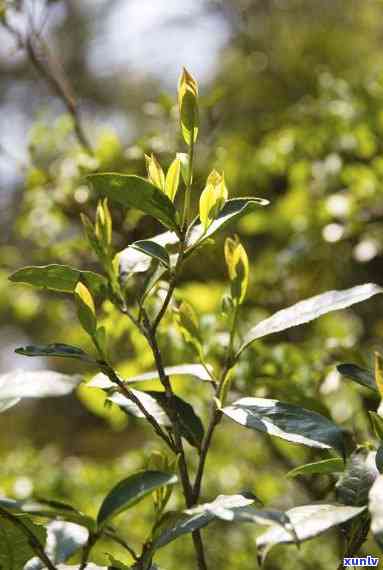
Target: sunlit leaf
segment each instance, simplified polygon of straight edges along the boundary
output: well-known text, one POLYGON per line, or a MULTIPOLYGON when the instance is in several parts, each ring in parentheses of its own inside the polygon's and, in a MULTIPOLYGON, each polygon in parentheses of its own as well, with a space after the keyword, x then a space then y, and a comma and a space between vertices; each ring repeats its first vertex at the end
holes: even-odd
POLYGON ((225 242, 225 246, 224 250, 226 263, 228 270, 231 287, 231 298, 239 303, 242 303, 245 297, 248 285, 249 273, 249 264, 247 254, 244 248, 237 238, 233 239, 228 237, 225 242))
POLYGON ((31 540, 28 531, 34 536, 36 541, 40 543, 43 548, 46 540, 46 531, 43 526, 33 523, 27 515, 19 514, 15 514, 25 530, 21 526, 17 526, 0 513, 0 568, 7 570, 24 570, 25 564, 35 556, 35 552, 30 543, 31 540))
POLYGON ((77 309, 77 313, 81 324, 84 329, 90 336, 94 336, 96 331, 97 325, 97 321, 94 302, 93 298, 88 288, 80 281, 76 285, 74 293, 77 309))
POLYGON ((173 203, 178 190, 180 177, 181 167, 181 162, 179 158, 175 158, 171 164, 167 172, 165 186, 165 193, 173 203))
POLYGON ((48 370, 34 371, 26 371, 18 369, 0 376, 0 402, 3 403, 10 400, 20 398, 38 398, 60 396, 66 395, 72 392, 78 385, 81 381, 82 377, 78 375, 70 375, 48 370))
POLYGON ((151 156, 145 155, 145 159, 147 170, 148 178, 151 183, 162 191, 165 192, 165 176, 163 170, 156 157, 152 153, 151 156))
POLYGON ((201 223, 205 231, 206 231, 211 224, 218 216, 228 198, 228 191, 226 187, 223 175, 220 174, 216 171, 214 169, 208 177, 205 187, 201 194, 199 202, 199 215, 201 223))
POLYGON ((293 405, 270 399, 258 398, 243 398, 222 409, 223 413, 236 422, 248 428, 267 433, 291 442, 305 445, 311 447, 324 449, 335 448, 343 457, 344 451, 343 432, 329 419, 315 412, 293 405))
MULTIPOLYGON (((354 507, 326 504, 315 504, 296 507, 289 510, 286 513, 297 535, 299 542, 305 541, 320 535, 328 530, 341 524, 357 516, 364 511, 365 507, 354 507)), ((264 559, 271 546, 279 544, 290 544, 294 542, 293 538, 289 532, 279 525, 274 525, 257 539, 257 546, 264 559)))
POLYGON ((343 472, 344 468, 344 463, 342 459, 338 458, 328 458, 330 459, 321 460, 316 462, 308 463, 304 465, 299 466, 289 471, 286 476, 287 477, 291 478, 303 475, 326 474, 343 472))
POLYGON ((176 484, 178 478, 173 474, 166 473, 158 471, 140 471, 119 482, 108 494, 105 498, 99 510, 97 518, 99 527, 103 526, 112 518, 136 504, 157 489, 164 486, 176 484))
POLYGON ((369 283, 341 291, 330 291, 310 298, 300 302, 286 309, 279 311, 269 318, 259 323, 249 331, 239 352, 243 350, 255 340, 268 336, 311 321, 327 313, 345 308, 368 299, 377 294, 382 293, 383 289, 377 285, 369 283))
POLYGON ((83 282, 95 296, 105 293, 107 282, 104 277, 96 273, 89 271, 82 271, 63 265, 51 264, 53 265, 26 267, 18 270, 9 277, 12 282, 23 283, 55 291, 73 293, 79 280, 83 282))
POLYGON ((138 176, 132 175, 112 173, 101 173, 97 174, 88 175, 88 177, 98 195, 104 195, 126 207, 132 207, 152 216, 158 220, 169 229, 177 231, 178 227, 175 207, 169 198, 158 188, 145 179, 138 176))
POLYGON ((198 84, 191 74, 184 68, 179 80, 178 89, 178 100, 181 129, 182 134, 185 141, 188 145, 196 141, 198 134, 199 121, 198 100, 198 84))

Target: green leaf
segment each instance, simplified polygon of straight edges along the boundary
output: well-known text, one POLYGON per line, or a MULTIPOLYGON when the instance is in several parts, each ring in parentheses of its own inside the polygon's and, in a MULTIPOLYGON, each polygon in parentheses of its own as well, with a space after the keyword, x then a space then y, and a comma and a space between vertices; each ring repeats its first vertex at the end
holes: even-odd
POLYGON ((247 253, 237 237, 235 239, 229 238, 226 239, 224 248, 226 264, 228 269, 229 277, 231 284, 231 293, 232 299, 241 304, 245 298, 248 285, 249 273, 249 265, 247 253))
POLYGON ((206 232, 203 225, 198 218, 193 222, 188 231, 187 240, 187 253, 190 253, 195 247, 214 235, 218 231, 222 230, 231 223, 238 220, 244 215, 249 213, 260 206, 265 206, 269 204, 269 201, 265 199, 254 197, 248 197, 244 198, 228 199, 217 217, 211 224, 206 232))
POLYGON ((17 503, 16 507, 27 513, 32 517, 45 518, 51 520, 69 522, 83 527, 93 532, 96 530, 96 521, 90 517, 86 515, 69 505, 61 501, 38 498, 35 500, 28 500, 24 502, 17 503))
POLYGON ((243 398, 222 409, 223 413, 236 422, 248 428, 267 433, 285 440, 315 448, 325 449, 334 448, 344 457, 344 445, 342 431, 329 419, 315 412, 297 406, 271 399, 255 398, 243 398))
POLYGON ((249 331, 239 352, 240 353, 255 340, 268 336, 311 321, 327 313, 338 310, 344 309, 352 305, 368 299, 375 295, 383 292, 382 288, 375 284, 369 283, 340 291, 330 291, 310 298, 300 302, 286 309, 279 311, 269 318, 260 322, 249 331))
POLYGON ((228 198, 228 191, 226 187, 223 175, 220 174, 216 171, 214 169, 208 177, 205 187, 201 194, 199 202, 199 215, 201 223, 205 231, 206 231, 211 224, 218 216, 228 198))
POLYGON ((80 280, 84 283, 95 296, 105 294, 107 283, 106 279, 102 276, 96 273, 89 271, 82 271, 63 265, 51 264, 53 265, 24 267, 12 274, 9 278, 12 282, 23 283, 59 292, 73 293, 77 284, 80 280))
POLYGON ((36 346, 37 345, 31 345, 24 347, 17 348, 14 352, 20 355, 32 357, 36 356, 39 357, 58 357, 79 359, 88 362, 94 362, 94 359, 80 348, 62 343, 51 343, 53 344, 36 346))
POLYGON ((188 183, 189 175, 189 169, 190 159, 189 154, 185 153, 177 153, 176 155, 176 159, 180 161, 181 170, 181 174, 185 185, 189 184, 188 183))
POLYGON ((182 135, 186 144, 190 145, 196 141, 198 134, 199 121, 198 98, 198 84, 191 74, 184 68, 179 80, 178 91, 178 100, 181 129, 182 135))
POLYGON ((20 400, 20 398, 12 398, 8 399, 0 400, 0 413, 1 413, 11 408, 17 404, 20 400))
POLYGON ((46 540, 46 530, 42 526, 34 524, 27 515, 19 514, 14 514, 25 529, 24 531, 21 526, 17 526, 12 522, 0 514, 0 568, 6 570, 23 570, 26 563, 35 556, 35 552, 30 544, 30 536, 28 531, 32 534, 39 543, 44 547, 46 540))
POLYGON ((88 288, 80 281, 79 281, 76 286, 74 293, 75 300, 77 308, 77 312, 79 320, 83 328, 91 337, 95 337, 97 326, 97 321, 94 302, 93 298, 88 288))
MULTIPOLYGON (((193 410, 192 406, 177 396, 173 396, 173 403, 177 412, 181 435, 193 446, 200 448, 204 434, 204 429, 200 419, 193 410)), ((131 392, 138 398, 148 411, 157 421, 161 425, 170 426, 168 401, 164 392, 156 391, 147 391, 145 392, 131 389, 131 392)), ((107 399, 116 404, 127 413, 143 419, 144 416, 136 404, 120 393, 116 393, 107 399)))
POLYGON ((143 240, 132 243, 131 247, 142 253, 146 256, 153 258, 161 262, 165 267, 169 267, 170 263, 169 255, 166 249, 154 241, 148 240, 143 240))
POLYGON ((383 398, 383 359, 381 355, 377 352, 375 352, 374 355, 374 373, 375 383, 379 392, 381 398, 383 398))
MULTIPOLYGON (((119 252, 119 272, 122 280, 126 280, 131 275, 137 273, 146 272, 150 268, 152 259, 146 252, 142 252, 132 248, 132 246, 128 246, 127 248, 119 252)), ((168 231, 153 237, 149 241, 157 244, 163 248, 180 243, 177 235, 173 232, 168 231)), ((163 272, 163 267, 160 268, 163 272)))
POLYGON ((381 441, 383 441, 383 418, 381 418, 376 412, 368 411, 369 414, 373 430, 376 437, 381 441))
POLYGON ((164 486, 176 484, 178 478, 173 474, 166 473, 158 471, 139 471, 118 483, 108 494, 105 498, 98 512, 97 521, 100 528, 104 526, 112 518, 136 504, 157 489, 164 486))
MULTIPOLYGON (((328 530, 345 522, 357 516, 366 509, 363 507, 354 507, 326 504, 315 504, 296 507, 289 510, 286 513, 296 533, 299 542, 303 542, 320 535, 328 530)), ((279 525, 274 525, 269 529, 256 539, 257 547, 263 559, 272 546, 279 544, 290 544, 294 542, 293 538, 289 532, 279 525)))
POLYGON ((373 372, 363 369, 357 365, 348 363, 344 363, 337 366, 338 372, 342 375, 350 378, 359 384, 372 390, 376 392, 378 391, 375 381, 373 372))
POLYGON ((371 487, 378 475, 378 473, 375 462, 375 453, 369 451, 364 448, 360 448, 351 455, 347 462, 346 468, 336 485, 336 496, 338 502, 350 506, 362 506, 367 504, 369 491, 371 487))
POLYGON ((344 470, 344 463, 342 459, 336 458, 331 458, 329 459, 321 460, 316 462, 308 463, 304 465, 299 466, 289 471, 286 475, 286 477, 291 478, 302 475, 327 474, 341 472, 344 470))
POLYGON ((98 195, 104 195, 126 207, 130 207, 135 208, 155 218, 168 228, 177 232, 178 228, 176 210, 170 199, 158 188, 145 179, 138 176, 132 175, 112 173, 100 173, 87 176, 98 195))
POLYGON ((371 530, 378 545, 382 553, 383 551, 383 475, 379 475, 372 486, 369 493, 369 510, 371 517, 371 530))
POLYGON ((78 385, 82 381, 82 377, 78 375, 69 375, 47 370, 40 370, 26 371, 18 369, 0 376, 0 404, 13 399, 28 398, 38 398, 60 396, 66 395, 72 392, 78 385))
POLYGON ((156 157, 152 153, 151 156, 145 155, 145 159, 146 163, 148 178, 151 183, 162 191, 165 192, 165 176, 162 168, 156 157))
POLYGON ((165 188, 165 193, 173 203, 178 190, 181 168, 181 162, 179 158, 175 158, 169 167, 166 177, 165 188))
MULTIPOLYGON (((199 364, 182 364, 184 365, 179 365, 167 367, 164 369, 166 376, 189 376, 205 382, 212 382, 211 377, 205 367, 199 364)), ((87 384, 88 387, 107 389, 115 387, 115 385, 104 373, 97 373, 87 384)), ((132 384, 155 380, 159 379, 159 375, 157 370, 153 370, 145 373, 130 377, 126 379, 120 379, 126 384, 132 384)))
POLYGON ((201 336, 199 326, 198 318, 192 306, 187 302, 183 301, 180 306, 175 312, 175 319, 182 335, 186 343, 190 344, 194 349, 197 354, 202 357, 203 350, 202 352, 201 336))

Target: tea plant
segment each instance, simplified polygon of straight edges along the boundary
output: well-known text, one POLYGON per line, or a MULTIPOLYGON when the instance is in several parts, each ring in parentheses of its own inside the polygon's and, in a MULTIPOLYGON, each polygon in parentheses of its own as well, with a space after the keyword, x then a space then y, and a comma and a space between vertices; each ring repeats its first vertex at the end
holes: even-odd
MULTIPOLYGON (((92 190, 99 198, 95 222, 82 215, 82 220, 89 244, 98 258, 102 273, 55 265, 24 267, 9 277, 12 281, 72 295, 82 327, 93 343, 94 355, 78 347, 60 343, 19 348, 16 353, 26 356, 69 358, 81 361, 98 372, 87 385, 105 391, 109 405, 116 405, 127 414, 144 419, 151 427, 160 447, 150 458, 147 469, 132 473, 113 487, 102 502, 95 518, 79 512, 75 507, 55 500, 16 501, 5 499, 0 500, 0 569, 56 570, 68 568, 91 569, 93 548, 101 539, 107 538, 120 546, 122 559, 131 559, 130 566, 110 556, 110 568, 143 570, 154 569, 157 552, 182 535, 191 534, 199 570, 207 570, 209 553, 200 530, 217 519, 232 523, 246 522, 270 528, 256 539, 260 563, 274 544, 299 544, 335 527, 341 527, 344 539, 344 556, 351 556, 358 551, 371 527, 379 545, 383 548, 382 477, 377 473, 382 467, 382 446, 377 454, 365 444, 350 454, 345 443, 343 431, 328 418, 316 412, 279 400, 249 396, 233 401, 234 370, 244 351, 253 343, 268 336, 311 321, 329 312, 346 308, 381 293, 383 289, 372 283, 341 291, 330 291, 300 302, 258 323, 240 338, 239 326, 250 275, 246 251, 237 236, 225 238, 224 253, 229 289, 221 302, 228 327, 228 340, 223 361, 213 366, 203 341, 198 318, 190 304, 181 300, 177 288, 188 257, 201 255, 217 234, 255 208, 268 206, 267 200, 254 197, 230 198, 223 173, 212 170, 200 195, 198 216, 192 216, 193 170, 199 127, 198 84, 185 69, 178 85, 178 102, 181 132, 188 152, 177 154, 166 173, 154 155, 146 157, 147 178, 127 174, 97 173, 86 177, 92 190), (256 496, 243 492, 233 495, 221 494, 205 504, 201 500, 206 463, 215 432, 226 419, 246 428, 294 443, 332 452, 328 459, 300 466, 287 475, 338 474, 335 502, 297 506, 285 512, 261 506, 256 496), (110 357, 106 328, 100 324, 100 304, 107 299, 118 309, 122 319, 128 319, 146 341, 155 365, 154 371, 132 378, 122 378, 110 357), (113 226, 108 200, 126 208, 134 208, 156 219, 167 231, 151 238, 134 242, 121 252, 115 252, 113 246, 113 226), (146 497, 153 502, 153 518, 150 531, 138 550, 130 545, 130 536, 122 536, 114 524, 115 518, 146 497), (206 383, 210 390, 209 417, 205 425, 190 404, 175 394, 173 376, 187 377, 206 383), (195 357, 194 363, 167 367, 167 350, 158 334, 165 317, 176 326, 195 357), (175 492, 182 494, 184 507, 176 511, 170 500, 175 492), (153 378, 158 379, 162 388, 159 392, 140 387, 153 378), (77 554, 80 560, 76 567, 64 565, 77 554)), ((0 379, 0 411, 5 411, 23 398, 68 394, 81 382, 81 377, 46 371, 8 373, 0 379)), ((383 369, 381 357, 377 354, 374 373, 349 365, 341 365, 339 371, 383 396, 383 369)), ((376 439, 383 440, 383 413, 371 413, 376 439)))

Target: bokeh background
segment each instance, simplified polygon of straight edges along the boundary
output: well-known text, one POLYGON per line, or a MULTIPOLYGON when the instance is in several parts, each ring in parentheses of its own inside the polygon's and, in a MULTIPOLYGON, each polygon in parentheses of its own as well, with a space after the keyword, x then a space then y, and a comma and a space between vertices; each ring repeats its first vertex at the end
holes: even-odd
MULTIPOLYGON (((248 215, 235 227, 251 258, 250 287, 241 322, 241 330, 278 309, 330 288, 345 288, 367 281, 383 283, 383 4, 380 0, 33 0, 15 3, 11 23, 22 34, 33 24, 50 47, 50 60, 44 63, 67 81, 79 104, 81 120, 95 155, 90 157, 75 139, 72 121, 63 104, 37 72, 8 29, 0 28, 0 370, 54 368, 90 377, 95 372, 70 362, 48 362, 14 355, 13 349, 28 343, 65 342, 91 349, 77 322, 71 298, 8 283, 7 276, 20 266, 58 262, 97 270, 96 260, 86 244, 79 218, 80 211, 93 217, 96 200, 84 182, 84 175, 98 169, 144 174, 144 153, 154 152, 166 167, 176 152, 184 150, 176 121, 176 80, 184 64, 200 82, 202 127, 196 153, 194 206, 210 169, 223 169, 231 196, 256 195, 270 199, 271 206, 248 215)), ((106 490, 130 472, 144 465, 152 451, 159 446, 143 423, 126 418, 117 410, 104 407, 103 394, 82 386, 76 396, 25 402, 0 416, 1 494, 22 498, 34 494, 66 500, 94 515, 106 490)), ((329 315, 314 324, 273 337, 250 348, 235 373, 235 394, 270 396, 318 410, 343 426, 359 443, 373 440, 365 411, 375 410, 378 402, 337 375, 335 365, 346 360, 369 365, 373 351, 381 348, 383 331, 382 301, 377 298, 354 309, 329 315)), ((257 435, 225 422, 215 438, 203 494, 206 500, 247 488, 256 493, 266 504, 281 508, 332 497, 330 476, 290 480, 284 474, 297 464, 328 456, 257 435)), ((177 298, 190 300, 200 317, 210 360, 214 365, 223 357, 227 324, 219 309, 226 288, 222 238, 188 262, 177 298)), ((254 527, 218 524, 205 531, 211 568, 247 570, 257 568, 254 527)), ((143 342, 107 303, 100 309, 109 334, 113 358, 121 373, 127 375, 152 369, 153 363, 143 342)), ((274 549, 265 565, 270 570, 335 568, 341 549, 340 536, 333 532, 306 544, 299 552, 288 546, 274 549)), ((115 251, 161 230, 152 219, 113 207, 115 251)), ((176 541, 159 555, 159 563, 167 570, 195 568, 189 538, 176 541)), ((194 355, 184 348, 170 317, 160 333, 168 364, 190 362, 194 355)), ((147 503, 120 518, 121 529, 136 544, 148 533, 151 510, 147 503)), ((208 394, 204 386, 177 381, 177 390, 206 418, 208 394)), ((103 543, 95 552, 95 562, 106 563, 105 552, 115 552, 113 545, 103 543)), ((369 541, 365 551, 373 554, 375 546, 369 541)))

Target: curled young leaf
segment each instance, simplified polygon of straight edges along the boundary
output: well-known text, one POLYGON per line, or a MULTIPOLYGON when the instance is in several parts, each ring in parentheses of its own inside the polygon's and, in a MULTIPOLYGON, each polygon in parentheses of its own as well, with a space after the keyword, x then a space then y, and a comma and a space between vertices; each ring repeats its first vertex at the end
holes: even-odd
POLYGON ((231 284, 231 295, 233 300, 240 304, 242 303, 245 297, 248 285, 249 273, 249 264, 246 252, 238 238, 233 239, 231 238, 226 238, 224 252, 230 280, 231 284))
POLYGON ((146 167, 147 168, 148 180, 155 186, 164 192, 165 190, 165 176, 162 168, 156 157, 152 153, 151 156, 145 155, 146 167))
POLYGON ((184 68, 179 80, 178 89, 178 101, 181 129, 182 134, 186 144, 190 145, 196 141, 198 135, 199 121, 198 98, 198 84, 191 74, 184 68))
POLYGON ((108 254, 112 241, 112 220, 108 204, 107 198, 103 199, 105 200, 100 200, 98 204, 96 214, 95 235, 99 243, 104 254, 108 254))
POLYGON ((75 288, 74 294, 77 310, 78 317, 83 328, 91 337, 94 337, 97 327, 97 321, 94 302, 93 298, 88 288, 80 281, 79 281, 75 288))
POLYGON ((213 170, 208 177, 205 187, 200 197, 199 204, 199 215, 201 223, 205 231, 206 231, 211 224, 218 216, 228 198, 228 191, 225 184, 224 176, 213 170))
POLYGON ((180 177, 181 167, 181 162, 179 158, 175 158, 169 167, 166 177, 165 186, 165 193, 173 203, 178 190, 180 177))

